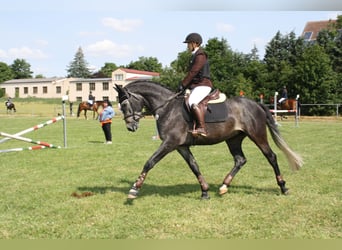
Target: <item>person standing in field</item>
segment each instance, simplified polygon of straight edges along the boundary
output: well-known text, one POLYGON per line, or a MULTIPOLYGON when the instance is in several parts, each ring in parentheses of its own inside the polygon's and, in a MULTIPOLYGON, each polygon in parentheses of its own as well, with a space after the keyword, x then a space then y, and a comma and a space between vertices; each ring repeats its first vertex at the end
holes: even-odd
POLYGON ((99 120, 103 130, 105 137, 105 144, 112 144, 112 136, 111 129, 112 119, 115 115, 114 108, 113 110, 112 106, 108 100, 105 100, 103 104, 103 109, 99 116, 99 120))

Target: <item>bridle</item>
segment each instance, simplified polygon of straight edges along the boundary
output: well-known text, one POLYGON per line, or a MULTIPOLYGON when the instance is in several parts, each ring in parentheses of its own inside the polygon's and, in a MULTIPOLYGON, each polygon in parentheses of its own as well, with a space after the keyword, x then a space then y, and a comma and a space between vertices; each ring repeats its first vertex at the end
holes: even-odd
MULTIPOLYGON (((124 114, 123 121, 124 119, 127 123, 127 119, 132 117, 133 121, 138 122, 139 119, 144 117, 144 114, 141 112, 135 112, 133 108, 133 112, 130 114, 124 114)), ((154 113, 159 109, 163 107, 169 103, 172 100, 178 97, 184 93, 182 92, 177 92, 177 93, 168 98, 164 103, 158 106, 149 112, 154 113)), ((122 96, 119 101, 120 101, 121 105, 126 103, 124 102, 127 102, 131 107, 131 105, 128 99, 130 99, 129 98, 126 94, 122 96)), ((131 94, 130 93, 130 97, 133 97, 139 100, 135 95, 131 94)))
MULTIPOLYGON (((141 113, 143 112, 137 112, 133 109, 132 108, 133 112, 128 114, 124 114, 123 121, 124 119, 127 123, 127 119, 131 118, 132 116, 133 121, 138 122, 139 119, 144 117, 145 116, 141 113)), ((120 102, 122 104, 120 105, 127 103, 128 103, 129 106, 131 106, 130 102, 129 102, 128 98, 120 102)))

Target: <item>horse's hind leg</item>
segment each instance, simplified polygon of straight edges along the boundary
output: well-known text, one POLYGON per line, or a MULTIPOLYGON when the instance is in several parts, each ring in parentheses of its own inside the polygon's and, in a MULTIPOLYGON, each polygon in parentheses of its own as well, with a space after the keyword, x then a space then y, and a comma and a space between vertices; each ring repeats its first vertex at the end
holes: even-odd
POLYGON ((197 178, 201 187, 202 193, 201 198, 204 199, 208 199, 210 198, 208 193, 209 187, 209 186, 205 180, 201 173, 194 157, 189 148, 190 147, 179 147, 177 150, 187 163, 190 168, 197 178))
POLYGON ((219 190, 219 194, 222 195, 228 192, 228 187, 232 181, 234 177, 239 171, 244 164, 246 163, 246 159, 242 150, 241 144, 246 135, 242 133, 241 133, 236 136, 226 141, 226 143, 234 159, 234 166, 230 172, 227 175, 223 181, 223 183, 219 190))
MULTIPOLYGON (((281 190, 282 194, 288 194, 288 190, 285 186, 286 183, 284 179, 282 178, 277 160, 277 156, 276 155, 272 150, 267 140, 266 133, 266 129, 264 129, 265 133, 261 134, 257 135, 259 136, 250 137, 253 142, 257 145, 267 159, 274 171, 277 183, 281 190)), ((263 130, 258 130, 261 131, 263 130)))

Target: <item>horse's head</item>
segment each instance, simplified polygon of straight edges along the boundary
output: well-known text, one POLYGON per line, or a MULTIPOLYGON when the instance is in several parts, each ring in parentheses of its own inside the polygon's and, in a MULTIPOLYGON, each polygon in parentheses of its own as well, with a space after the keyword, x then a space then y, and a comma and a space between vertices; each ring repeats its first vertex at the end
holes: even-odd
POLYGON ((126 124, 126 128, 130 131, 134 132, 138 129, 139 125, 139 121, 142 116, 143 118, 143 113, 142 111, 144 106, 144 102, 143 97, 137 94, 129 92, 128 90, 116 84, 115 85, 114 89, 118 92, 120 107, 124 117, 124 120, 126 124))

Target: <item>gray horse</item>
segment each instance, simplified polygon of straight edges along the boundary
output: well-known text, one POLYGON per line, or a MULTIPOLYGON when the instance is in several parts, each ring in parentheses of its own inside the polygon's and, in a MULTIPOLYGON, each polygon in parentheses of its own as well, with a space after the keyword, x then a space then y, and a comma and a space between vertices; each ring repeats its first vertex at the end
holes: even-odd
POLYGON ((272 150, 268 142, 266 126, 268 127, 275 144, 280 148, 287 158, 289 165, 294 169, 299 169, 302 164, 302 160, 299 155, 292 151, 280 134, 271 114, 268 108, 247 98, 241 97, 235 97, 228 99, 222 104, 226 113, 226 117, 223 121, 206 123, 208 135, 205 137, 200 136, 194 137, 189 131, 192 125, 192 121, 188 121, 184 106, 184 96, 174 92, 158 83, 142 80, 129 83, 124 87, 115 84, 114 88, 118 93, 120 103, 127 129, 133 132, 138 129, 139 121, 143 116, 144 107, 157 118, 157 128, 162 142, 160 146, 146 162, 138 178, 133 185, 128 194, 128 199, 133 199, 137 197, 139 189, 141 188, 146 178, 149 171, 164 157, 171 152, 175 150, 182 156, 198 180, 202 191, 201 197, 205 200, 209 198, 208 190, 209 186, 200 171, 197 163, 190 149, 191 145, 211 145, 225 141, 230 151, 234 158, 234 166, 224 179, 222 185, 219 190, 219 194, 225 194, 234 177, 246 162, 246 159, 241 147, 243 140, 247 137, 253 141, 265 156, 273 168, 277 182, 283 195, 287 194, 288 190, 285 186, 285 181, 282 177, 279 168, 276 155, 272 150))

